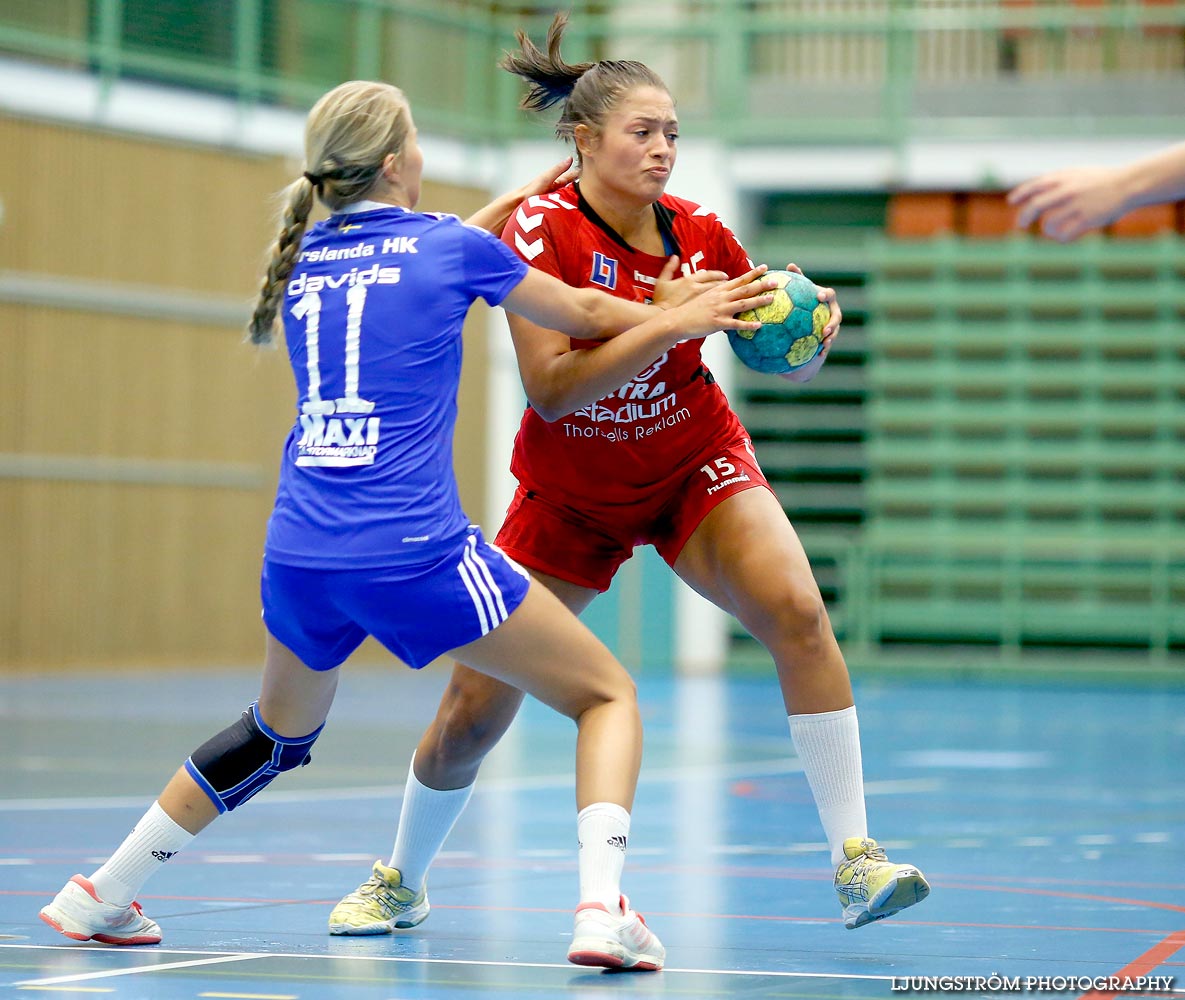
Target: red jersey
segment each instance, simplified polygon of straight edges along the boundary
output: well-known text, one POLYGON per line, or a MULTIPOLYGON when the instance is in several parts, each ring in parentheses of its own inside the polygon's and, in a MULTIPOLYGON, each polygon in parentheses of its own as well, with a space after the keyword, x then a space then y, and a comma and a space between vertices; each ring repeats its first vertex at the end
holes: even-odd
MULTIPOLYGON (((528 406, 515 441, 510 469, 524 488, 541 491, 559 502, 582 508, 593 497, 599 506, 636 503, 640 494, 671 482, 674 471, 697 463, 704 454, 746 433, 701 356, 702 337, 678 343, 615 392, 550 424, 528 406)), ((519 206, 504 229, 503 240, 528 263, 575 287, 593 287, 626 299, 648 301, 670 254, 678 254, 685 273, 706 269, 722 270, 734 278, 753 267, 741 245, 715 214, 685 199, 665 194, 653 207, 668 253, 659 257, 630 247, 598 217, 573 183, 550 195, 532 197, 519 206)), ((588 345, 572 340, 573 350, 588 345)))

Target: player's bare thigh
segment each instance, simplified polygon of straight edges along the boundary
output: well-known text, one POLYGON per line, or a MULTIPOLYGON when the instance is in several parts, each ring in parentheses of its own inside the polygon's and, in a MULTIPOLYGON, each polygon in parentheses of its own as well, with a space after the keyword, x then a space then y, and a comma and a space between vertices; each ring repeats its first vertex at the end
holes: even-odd
MULTIPOLYGON (((505 682, 460 663, 456 662, 442 701, 442 707, 451 707, 451 711, 460 711, 462 705, 467 706, 465 713, 475 718, 492 719, 508 714, 512 719, 521 700, 521 691, 505 682)), ((528 568, 533 579, 542 584, 576 615, 580 615, 596 595, 598 591, 528 568)), ((563 668, 563 654, 556 651, 556 670, 563 668)))
MULTIPOLYGON (((436 714, 417 747, 415 767, 417 778, 430 787, 440 789, 464 787, 474 781, 482 760, 509 729, 522 703, 523 693, 517 686, 456 661, 436 714)), ((534 578, 550 590, 557 591, 560 601, 578 614, 595 595, 595 591, 534 571, 534 578)), ((562 651, 554 651, 554 670, 570 669, 562 651)))
POLYGON ((765 488, 751 488, 728 497, 707 514, 689 538, 673 565, 676 573, 700 594, 743 621, 766 599, 781 600, 788 591, 817 599, 818 589, 805 550, 775 495, 765 488))
MULTIPOLYGON (((597 702, 633 696, 632 680, 605 645, 565 607, 560 599, 536 579, 523 602, 502 625, 480 639, 452 651, 451 655, 460 663, 531 695, 573 719, 597 702)), ((576 594, 568 594, 569 599, 576 600, 576 594)))

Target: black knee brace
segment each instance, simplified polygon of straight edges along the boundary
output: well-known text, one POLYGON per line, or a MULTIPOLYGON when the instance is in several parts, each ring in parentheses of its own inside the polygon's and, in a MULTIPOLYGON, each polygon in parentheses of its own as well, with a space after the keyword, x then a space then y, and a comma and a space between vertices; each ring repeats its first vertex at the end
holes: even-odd
POLYGON ((310 749, 324 727, 320 727, 308 736, 297 738, 285 738, 268 728, 259 715, 258 702, 254 702, 238 721, 203 744, 185 762, 186 770, 222 813, 232 810, 268 785, 281 772, 308 764, 311 759, 310 749))

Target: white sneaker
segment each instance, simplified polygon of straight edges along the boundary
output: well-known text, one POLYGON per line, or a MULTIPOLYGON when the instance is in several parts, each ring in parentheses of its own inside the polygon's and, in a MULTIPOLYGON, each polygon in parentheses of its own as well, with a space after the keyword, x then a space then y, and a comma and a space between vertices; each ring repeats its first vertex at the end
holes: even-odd
POLYGON ((91 882, 80 875, 74 875, 49 905, 41 909, 39 915, 42 920, 67 937, 79 941, 94 940, 105 944, 118 945, 158 944, 161 940, 160 925, 143 916, 140 905, 134 901, 129 906, 119 906, 105 902, 99 898, 91 882))
POLYGON ((568 961, 577 965, 610 968, 623 968, 653 971, 661 970, 665 960, 665 949, 656 936, 648 929, 642 916, 631 910, 628 899, 623 894, 620 898, 621 915, 612 913, 600 902, 582 903, 576 908, 574 936, 568 953, 568 961))

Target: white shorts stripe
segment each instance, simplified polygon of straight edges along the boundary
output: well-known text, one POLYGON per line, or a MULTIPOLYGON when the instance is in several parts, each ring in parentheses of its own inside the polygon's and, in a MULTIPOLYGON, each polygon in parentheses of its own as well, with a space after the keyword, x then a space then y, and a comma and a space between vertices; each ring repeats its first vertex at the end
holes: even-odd
POLYGON ((485 601, 471 575, 469 568, 462 562, 457 565, 458 572, 465 586, 469 593, 481 625, 481 634, 485 636, 491 629, 491 625, 487 614, 485 601))
POLYGON ((457 566, 473 600, 482 624, 483 636, 509 617, 500 590, 484 562, 476 553, 476 538, 472 536, 467 540, 463 553, 462 563, 457 566))
POLYGON ((486 561, 476 553, 476 545, 475 540, 471 539, 472 544, 466 547, 464 558, 478 577, 484 580, 488 589, 488 593, 492 595, 496 606, 491 609, 491 614, 495 617, 498 624, 507 619, 508 613, 504 602, 502 593, 492 574, 486 561))

